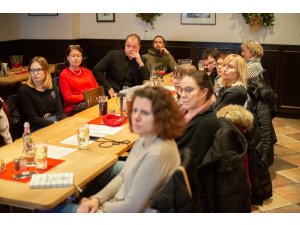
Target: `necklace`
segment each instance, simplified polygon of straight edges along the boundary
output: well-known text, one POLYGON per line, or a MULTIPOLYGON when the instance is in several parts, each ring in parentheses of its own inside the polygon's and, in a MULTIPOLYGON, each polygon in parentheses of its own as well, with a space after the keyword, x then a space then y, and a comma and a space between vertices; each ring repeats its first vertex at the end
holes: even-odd
POLYGON ((79 73, 77 73, 70 67, 68 68, 77 76, 81 75, 81 69, 80 67, 79 73))

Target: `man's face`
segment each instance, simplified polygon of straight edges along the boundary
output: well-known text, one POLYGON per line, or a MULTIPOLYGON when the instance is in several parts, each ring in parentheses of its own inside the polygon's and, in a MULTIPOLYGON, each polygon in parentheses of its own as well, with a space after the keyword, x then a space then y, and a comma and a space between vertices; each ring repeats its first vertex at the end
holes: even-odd
POLYGON ((125 53, 130 60, 134 58, 133 54, 139 52, 140 46, 137 38, 133 37, 130 37, 126 40, 125 45, 125 53))
POLYGON ((153 48, 155 49, 159 49, 165 47, 164 41, 163 38, 159 37, 156 37, 154 40, 153 44, 153 48))

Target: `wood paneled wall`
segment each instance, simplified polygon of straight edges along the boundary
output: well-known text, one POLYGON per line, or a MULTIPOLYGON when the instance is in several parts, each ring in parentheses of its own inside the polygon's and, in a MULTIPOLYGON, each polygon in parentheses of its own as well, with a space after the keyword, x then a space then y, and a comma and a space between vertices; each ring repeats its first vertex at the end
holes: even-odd
MULTIPOLYGON (((300 118, 300 93, 299 89, 300 79, 299 69, 300 57, 300 45, 274 45, 264 44, 265 55, 262 60, 263 67, 267 70, 270 78, 272 87, 278 94, 278 107, 279 111, 278 115, 286 117, 300 118)), ((16 54, 24 54, 24 64, 28 64, 29 60, 36 55, 41 55, 47 58, 50 63, 63 62, 65 53, 66 46, 70 44, 80 44, 84 50, 84 54, 88 57, 88 66, 91 70, 95 64, 111 49, 122 49, 124 45, 124 40, 102 39, 81 39, 77 40, 21 40, 0 42, 0 61, 8 61, 9 55, 16 54)), ((195 66, 206 48, 218 48, 220 51, 230 53, 240 53, 240 43, 188 42, 170 41, 166 43, 168 49, 176 59, 183 58, 192 58, 195 66)), ((141 54, 146 53, 148 48, 152 46, 152 41, 142 41, 141 54)))

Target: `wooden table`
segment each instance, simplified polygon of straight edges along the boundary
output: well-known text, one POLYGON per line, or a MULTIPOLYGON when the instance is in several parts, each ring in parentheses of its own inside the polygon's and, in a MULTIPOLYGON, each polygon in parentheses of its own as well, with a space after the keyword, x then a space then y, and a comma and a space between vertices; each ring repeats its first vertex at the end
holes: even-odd
MULTIPOLYGON (((112 153, 116 154, 120 156, 125 152, 129 150, 137 139, 138 135, 134 133, 132 133, 129 129, 129 124, 127 123, 123 125, 123 129, 114 135, 108 135, 104 137, 107 138, 118 141, 130 140, 130 145, 123 144, 119 145, 115 145, 109 148, 107 148, 99 147, 97 142, 94 143, 89 146, 96 151, 98 151, 104 153, 112 153)), ((98 105, 97 105, 72 116, 77 119, 80 120, 86 119, 88 121, 87 122, 98 117, 99 117, 99 112, 98 105)), ((108 111, 114 108, 116 114, 120 112, 120 110, 118 101, 119 100, 115 97, 108 100, 108 111)))
MULTIPOLYGON (((28 67, 29 66, 24 66, 23 69, 23 71, 27 71, 23 73, 14 73, 13 70, 9 70, 9 72, 8 76, 0 76, 0 86, 11 85, 13 85, 23 81, 27 80, 29 76, 28 67)), ((55 68, 55 64, 50 64, 50 73, 54 73, 55 68)))
MULTIPOLYGON (((99 147, 97 142, 90 144, 87 150, 78 150, 63 157, 64 162, 58 165, 46 173, 67 172, 74 172, 74 184, 82 187, 115 163, 120 155, 130 149, 139 136, 129 131, 128 123, 123 125, 123 129, 114 135, 104 136, 108 138, 119 141, 130 140, 131 144, 128 146, 124 144, 113 146, 109 148, 99 147)), ((29 189, 29 183, 22 183, 0 179, 0 203, 24 208, 44 210, 48 210, 56 206, 70 195, 75 192, 75 187, 63 188, 29 189)), ((49 145, 54 145, 72 148, 78 148, 75 146, 60 144, 61 141, 75 134, 78 127, 82 126, 91 120, 97 118, 99 114, 98 104, 82 112, 39 130, 31 134, 34 141, 42 141, 47 140, 49 145)), ((7 163, 18 157, 22 154, 22 139, 18 139, 13 143, 0 148, 0 157, 7 163)), ((117 98, 111 98, 108 103, 108 110, 114 109, 116 113, 120 112, 117 98)), ((165 80, 164 85, 171 85, 170 79, 171 73, 164 77, 165 80)))
MULTIPOLYGON (((22 183, 0 179, 0 203, 25 208, 45 210, 50 209, 56 206, 70 195, 75 192, 75 187, 65 188, 29 189, 29 183, 22 183)), ((74 183, 80 187, 82 187, 94 178, 111 166, 117 161, 118 157, 114 152, 107 151, 103 152, 100 150, 95 142, 94 145, 90 145, 87 150, 78 150, 63 157, 62 159, 67 160, 46 173, 67 172, 74 172, 74 183)), ((76 134, 76 129, 90 120, 89 118, 69 117, 59 122, 37 131, 32 134, 33 140, 48 140, 48 144, 61 146, 78 149, 76 146, 66 145, 59 143, 59 142, 68 137, 76 134)), ((18 157, 22 154, 22 139, 18 139, 13 143, 0 148, 0 157, 7 163, 18 157)))

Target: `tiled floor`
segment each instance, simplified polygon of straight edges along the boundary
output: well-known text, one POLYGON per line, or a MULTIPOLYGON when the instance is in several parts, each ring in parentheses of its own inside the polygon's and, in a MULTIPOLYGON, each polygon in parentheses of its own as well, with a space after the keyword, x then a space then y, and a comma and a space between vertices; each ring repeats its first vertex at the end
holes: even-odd
POLYGON ((300 120, 293 119, 275 118, 273 122, 278 141, 275 145, 275 157, 274 164, 270 168, 273 187, 273 197, 263 202, 263 206, 259 206, 255 212, 282 213, 300 213, 300 120))
MULTIPOLYGON (((278 141, 275 145, 275 157, 274 164, 270 168, 273 187, 273 197, 263 202, 263 206, 259 206, 254 212, 284 213, 300 213, 300 120, 293 119, 275 118, 273 121, 278 141)), ((9 212, 9 207, 0 205, 0 212, 9 212)), ((31 212, 28 210, 14 208, 13 207, 12 212, 31 212)))

